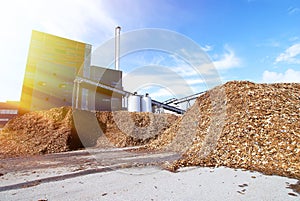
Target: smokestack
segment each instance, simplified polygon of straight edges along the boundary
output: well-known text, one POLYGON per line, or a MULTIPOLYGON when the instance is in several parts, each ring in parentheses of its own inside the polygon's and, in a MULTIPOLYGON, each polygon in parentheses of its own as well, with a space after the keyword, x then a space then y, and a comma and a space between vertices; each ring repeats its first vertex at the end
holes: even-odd
POLYGON ((119 26, 118 25, 115 29, 115 70, 119 70, 120 56, 120 35, 121 27, 119 26))

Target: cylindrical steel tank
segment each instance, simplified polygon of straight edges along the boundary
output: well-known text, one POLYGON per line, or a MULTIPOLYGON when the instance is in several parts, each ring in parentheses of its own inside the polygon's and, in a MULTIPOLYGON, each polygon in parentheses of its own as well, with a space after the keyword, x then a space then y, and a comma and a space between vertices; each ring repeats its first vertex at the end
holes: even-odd
POLYGON ((150 94, 146 94, 142 99, 142 105, 141 103, 142 107, 142 112, 152 112, 152 101, 150 96, 148 95, 150 94))
POLYGON ((136 94, 135 92, 134 94, 129 96, 128 99, 128 111, 131 112, 140 112, 141 110, 141 97, 137 95, 136 94))

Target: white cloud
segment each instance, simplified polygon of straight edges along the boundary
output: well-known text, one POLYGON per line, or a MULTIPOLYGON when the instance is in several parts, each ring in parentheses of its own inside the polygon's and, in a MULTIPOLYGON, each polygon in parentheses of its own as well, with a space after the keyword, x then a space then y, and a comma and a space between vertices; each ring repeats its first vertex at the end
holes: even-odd
POLYGON ((151 98, 155 100, 159 100, 162 101, 175 96, 177 94, 172 94, 170 91, 165 88, 159 88, 161 89, 157 90, 154 92, 150 94, 151 98))
MULTIPOLYGON (((225 53, 220 55, 214 55, 214 58, 212 62, 214 67, 218 70, 227 70, 233 68, 239 67, 241 64, 241 59, 235 55, 235 52, 227 45, 225 45, 224 50, 225 48, 225 53)), ((179 59, 178 59, 174 57, 173 59, 175 60, 176 64, 172 69, 181 75, 185 77, 199 76, 199 73, 188 64, 179 59)), ((207 67, 206 68, 204 64, 201 70, 202 75, 209 75, 211 72, 208 70, 212 68, 212 66, 207 67)), ((211 46, 208 47, 211 48, 211 46)))
POLYGON ((203 47, 204 46, 200 47, 204 50, 203 51, 207 52, 213 50, 213 46, 207 45, 206 45, 203 47))
POLYGON ((113 33, 113 29, 117 24, 117 23, 106 10, 105 5, 102 1, 92 0, 80 1, 82 0, 54 0, 48 1, 32 0, 28 1, 12 0, 3 5, 1 5, 2 7, 1 11, 2 15, 1 17, 3 22, 9 25, 10 28, 14 28, 14 30, 7 29, 7 31, 13 34, 21 34, 18 32, 12 32, 15 30, 19 31, 31 32, 32 29, 39 29, 46 32, 64 37, 67 37, 76 40, 84 40, 88 34, 96 30, 102 35, 102 32, 109 33, 113 33))
POLYGON ((177 66, 172 67, 172 71, 173 70, 180 75, 184 77, 199 76, 196 70, 191 67, 190 65, 184 64, 185 65, 177 66))
POLYGON ((196 78, 192 78, 190 79, 186 79, 186 82, 190 85, 194 85, 203 84, 206 82, 202 79, 196 78))
POLYGON ((192 90, 190 85, 185 78, 181 76, 170 68, 161 66, 146 66, 137 68, 132 71, 127 73, 126 76, 123 76, 123 85, 125 90, 132 92, 140 90, 150 86, 158 86, 167 89, 174 94, 179 97, 184 97, 194 93, 192 90))
POLYGON ((276 58, 275 63, 281 62, 285 62, 293 64, 300 64, 300 43, 298 43, 293 45, 287 49, 286 49, 284 53, 282 53, 276 58))
MULTIPOLYGON (((190 65, 180 58, 174 55, 162 54, 161 53, 145 52, 145 55, 141 54, 133 55, 132 56, 126 66, 144 66, 155 65, 153 66, 169 69, 170 73, 164 74, 161 72, 156 73, 143 71, 144 74, 140 75, 136 72, 134 73, 126 74, 123 79, 125 89, 129 91, 136 91, 138 87, 146 87, 142 83, 138 84, 137 83, 142 80, 143 81, 148 80, 150 85, 159 85, 166 88, 171 91, 179 97, 182 97, 205 90, 215 83, 219 83, 221 80, 217 71, 212 71, 213 66, 216 65, 216 70, 225 70, 236 67, 240 64, 240 60, 231 48, 225 45, 225 54, 219 55, 211 65, 204 64, 200 68, 200 73, 190 65), (135 75, 132 78, 130 74, 135 75)), ((166 91, 161 90, 151 91, 151 95, 157 99, 164 99, 170 96, 166 91)), ((123 63, 126 58, 125 56, 123 63)))
POLYGON ((31 32, 34 29, 63 37, 88 43, 95 45, 101 43, 108 38, 113 37, 114 28, 118 23, 106 9, 106 1, 90 0, 47 0, 43 1, 37 0, 30 0, 26 1, 20 0, 12 0, 8 1, 4 1, 0 3, 0 23, 3 28, 0 32, 0 55, 1 53, 0 67, 1 71, 0 76, 0 80, 5 80, 5 85, 11 87, 0 86, 1 96, 0 101, 11 100, 18 100, 20 97, 26 62, 30 40, 31 32))
POLYGON ((220 59, 213 61, 214 65, 217 69, 218 70, 226 70, 237 67, 241 64, 241 62, 240 58, 237 57, 232 49, 227 45, 225 45, 225 48, 226 52, 222 55, 221 55, 220 59))
POLYGON ((289 69, 283 73, 274 72, 270 71, 267 71, 267 70, 263 72, 263 77, 262 79, 264 83, 270 83, 287 82, 296 82, 300 83, 300 71, 296 71, 292 69, 289 69))

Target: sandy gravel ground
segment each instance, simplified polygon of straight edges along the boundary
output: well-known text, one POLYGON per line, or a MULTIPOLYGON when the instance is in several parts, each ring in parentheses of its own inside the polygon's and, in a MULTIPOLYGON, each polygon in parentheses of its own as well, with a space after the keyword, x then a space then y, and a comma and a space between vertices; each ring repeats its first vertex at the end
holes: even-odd
MULTIPOLYGON (((289 184, 295 184, 298 180, 277 176, 267 176, 257 172, 244 171, 239 169, 234 169, 223 167, 213 168, 193 167, 180 169, 178 173, 173 173, 154 166, 122 168, 123 161, 130 161, 126 164, 133 164, 129 159, 130 157, 124 154, 124 151, 120 152, 120 159, 121 163, 115 163, 103 166, 91 159, 85 151, 78 151, 68 153, 42 156, 39 158, 27 158, 27 167, 21 168, 23 164, 16 158, 8 164, 14 164, 10 171, 5 168, 5 161, 2 161, 3 168, 1 170, 6 172, 1 173, 0 180, 0 200, 49 200, 73 200, 121 200, 198 200, 212 201, 217 200, 254 200, 272 201, 293 200, 299 200, 300 195, 291 189, 287 188, 289 184), (62 163, 64 157, 69 158, 68 162, 62 163), (73 163, 74 159, 78 159, 79 163, 73 163)), ((149 158, 143 154, 135 157, 149 158)))

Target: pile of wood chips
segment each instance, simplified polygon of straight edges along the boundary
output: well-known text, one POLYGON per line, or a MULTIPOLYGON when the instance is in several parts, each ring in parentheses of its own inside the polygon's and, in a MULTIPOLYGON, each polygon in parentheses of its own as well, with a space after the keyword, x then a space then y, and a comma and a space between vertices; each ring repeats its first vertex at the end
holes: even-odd
POLYGON ((51 153, 55 153, 79 149, 87 145, 82 142, 88 139, 88 144, 92 146, 95 145, 102 148, 111 147, 125 147, 130 146, 143 145, 154 139, 166 129, 172 125, 177 118, 177 115, 165 114, 139 113, 132 113, 124 111, 116 112, 98 112, 94 113, 86 111, 73 111, 71 107, 62 107, 43 111, 30 112, 16 117, 7 123, 0 134, 0 158, 4 158, 22 156, 51 153), (79 121, 87 117, 95 116, 97 126, 93 125, 82 125, 78 122, 74 122, 74 112, 79 115, 79 121), (80 128, 85 130, 84 136, 78 136, 78 126, 84 126, 80 128), (102 134, 99 138, 98 132, 95 134, 92 127, 98 127, 102 134))
POLYGON ((144 112, 135 112, 120 111, 116 112, 96 112, 96 116, 103 131, 104 135, 99 138, 97 142, 97 147, 105 148, 106 147, 118 147, 137 146, 144 145, 155 139, 160 135, 168 128, 177 120, 178 116, 171 114, 156 114, 144 112))
MULTIPOLYGON (((199 97, 193 106, 181 117, 169 114, 131 113, 123 111, 117 112, 97 112, 93 114, 103 133, 99 140, 95 139, 98 147, 120 147, 144 145, 150 150, 160 150, 180 152, 182 157, 171 164, 166 164, 166 168, 173 171, 185 166, 224 166, 258 171, 268 174, 273 174, 300 179, 300 83, 264 84, 257 84, 245 81, 232 81, 208 91, 199 97)), ((0 158, 38 154, 61 152, 81 148, 82 144, 75 130, 72 107, 62 107, 45 111, 31 112, 13 119, 4 127, 0 134, 0 158)))
POLYGON ((264 84, 256 84, 245 81, 232 81, 211 90, 199 97, 194 105, 172 126, 157 139, 149 144, 147 148, 156 150, 160 149, 180 151, 183 157, 165 168, 175 171, 177 168, 185 166, 225 166, 233 168, 240 168, 259 171, 268 174, 274 174, 296 178, 300 178, 300 83, 264 84))
POLYGON ((72 110, 68 107, 64 107, 60 108, 56 108, 46 111, 31 112, 17 117, 9 121, 1 132, 0 137, 0 158, 13 157, 49 153, 53 153, 66 151, 78 148, 80 146, 80 142, 75 143, 73 139, 77 137, 72 134, 72 110))

